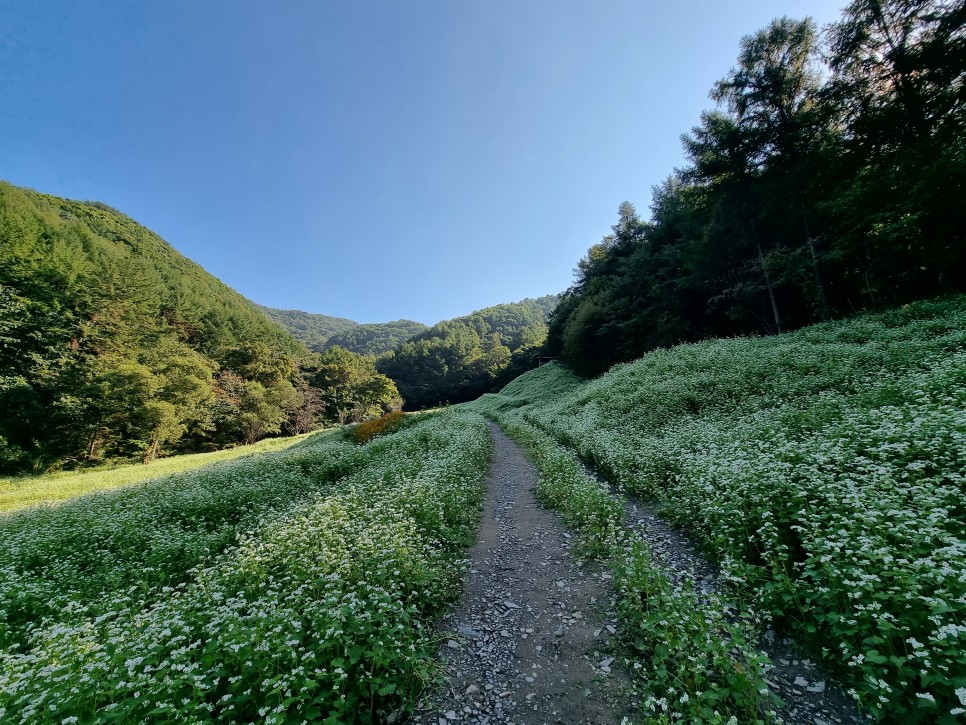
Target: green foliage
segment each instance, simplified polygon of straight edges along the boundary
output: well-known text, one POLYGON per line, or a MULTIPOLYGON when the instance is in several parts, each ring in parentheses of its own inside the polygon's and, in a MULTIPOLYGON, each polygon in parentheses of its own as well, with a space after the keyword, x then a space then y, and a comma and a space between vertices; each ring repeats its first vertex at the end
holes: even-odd
POLYGON ((532 366, 546 335, 546 315, 557 302, 555 295, 482 309, 464 317, 442 322, 404 342, 392 353, 378 361, 378 369, 395 381, 408 407, 415 409, 430 407, 445 402, 455 403, 469 400, 493 389, 507 371, 525 370, 532 366))
POLYGON ((966 241, 959 213, 966 174, 966 127, 961 94, 966 77, 966 50, 961 31, 966 18, 960 3, 855 0, 821 38, 812 20, 780 18, 742 40, 737 63, 711 90, 718 107, 701 115, 699 124, 681 138, 689 162, 653 190, 650 220, 642 222, 629 204, 622 205, 614 232, 592 247, 576 269, 576 282, 564 295, 550 322, 547 349, 583 374, 595 375, 656 348, 713 337, 776 333, 867 309, 875 310, 933 296, 966 290, 966 241))
POLYGON ((23 723, 184 721, 309 722, 383 722, 390 714, 411 709, 432 674, 435 642, 424 623, 457 592, 463 569, 462 555, 477 525, 490 449, 488 427, 479 415, 455 410, 421 418, 413 425, 360 447, 337 436, 313 438, 283 452, 222 464, 166 480, 79 499, 55 508, 29 510, 0 519, 2 590, 7 625, 0 660, 0 720, 23 723))
MULTIPOLYGON (((356 328, 360 324, 351 320, 314 313, 309 313, 296 310, 282 310, 262 306, 258 306, 263 313, 290 332, 293 336, 311 350, 318 352, 323 352, 329 339, 346 331, 356 328)), ((361 353, 361 350, 354 350, 361 353)))
POLYGON ((239 534, 266 516, 273 516, 350 472, 361 460, 351 448, 328 437, 279 453, 230 461, 53 505, 29 508, 0 517, 0 537, 7 545, 0 557, 0 645, 21 640, 26 629, 46 618, 71 617, 71 606, 81 603, 96 608, 104 591, 138 590, 161 596, 159 587, 174 586, 187 578, 190 569, 209 555, 232 545, 239 534))
POLYGON ((341 425, 350 420, 356 422, 401 408, 402 400, 394 382, 389 378, 377 372, 375 358, 356 354, 334 345, 323 352, 314 367, 309 370, 309 376, 312 383, 322 391, 321 396, 329 420, 337 420, 341 425))
POLYGON ((796 636, 851 682, 856 698, 872 714, 920 722, 954 722, 961 688, 966 688, 963 605, 966 594, 966 417, 966 296, 942 298, 772 337, 717 340, 656 351, 583 384, 558 365, 547 365, 474 405, 493 414, 519 416, 574 451, 625 490, 659 503, 664 516, 689 530, 721 568, 736 597, 796 636))
POLYGON ((93 492, 119 488, 176 473, 180 473, 223 461, 283 450, 304 440, 305 436, 266 439, 250 446, 241 446, 214 452, 173 456, 152 462, 148 467, 140 463, 75 471, 62 471, 57 473, 0 478, 0 512, 11 511, 42 503, 50 503, 70 499, 93 492))
POLYGON ((398 320, 393 322, 383 323, 361 324, 333 335, 325 342, 324 349, 334 346, 338 346, 361 355, 381 356, 395 349, 400 345, 414 336, 429 329, 425 324, 408 320, 398 320))
MULTIPOLYGON (((196 450, 257 439, 278 432, 312 398, 298 372, 298 363, 308 363, 310 353, 245 299, 182 256, 153 233, 106 205, 71 201, 1 184, 0 189, 0 409, 0 469, 47 468, 113 458, 141 457, 146 463, 166 451, 196 450)), ((301 417, 301 431, 317 423, 301 417)))

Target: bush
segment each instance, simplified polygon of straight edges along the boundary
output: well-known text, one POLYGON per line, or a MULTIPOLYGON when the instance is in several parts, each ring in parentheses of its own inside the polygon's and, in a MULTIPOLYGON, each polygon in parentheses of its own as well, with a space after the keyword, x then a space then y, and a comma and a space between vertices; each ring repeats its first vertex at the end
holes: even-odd
POLYGON ((387 414, 379 418, 364 422, 357 426, 353 431, 354 440, 358 443, 364 443, 377 436, 396 430, 404 418, 406 414, 398 410, 387 414))

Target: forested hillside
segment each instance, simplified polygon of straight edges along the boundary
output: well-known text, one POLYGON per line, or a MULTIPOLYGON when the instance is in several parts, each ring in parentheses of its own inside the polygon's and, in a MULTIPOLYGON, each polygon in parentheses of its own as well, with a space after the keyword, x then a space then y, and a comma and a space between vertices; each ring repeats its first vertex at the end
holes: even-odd
POLYGON ((332 347, 337 346, 356 354, 378 356, 393 350, 411 337, 428 329, 426 324, 402 319, 385 323, 358 323, 351 320, 295 310, 282 310, 260 306, 262 311, 285 328, 297 339, 305 344, 309 349, 320 353, 332 347))
POLYGON ((323 350, 336 345, 353 352, 363 355, 379 356, 391 351, 414 336, 429 329, 425 324, 409 320, 398 320, 386 323, 369 323, 357 325, 339 333, 332 335, 325 344, 323 350))
POLYGON ((378 370, 395 381, 408 407, 417 409, 445 402, 456 403, 472 399, 499 386, 532 367, 547 334, 546 316, 556 305, 558 297, 552 295, 485 308, 463 317, 441 322, 404 343, 378 362, 378 370))
POLYGON ((713 336, 779 332, 864 309, 872 310, 966 287, 966 238, 961 218, 966 186, 966 7, 960 2, 871 2, 856 0, 845 9, 842 20, 820 33, 812 21, 782 18, 742 40, 738 62, 710 91, 716 104, 683 139, 688 163, 654 189, 648 222, 640 218, 631 203, 622 203, 613 233, 594 245, 578 266, 576 283, 566 292, 550 323, 548 350, 581 372, 595 374, 656 347, 713 336))
POLYGON ((360 324, 348 319, 333 317, 321 314, 304 312, 297 310, 285 310, 272 308, 259 305, 261 311, 291 333, 293 337, 305 344, 311 351, 320 352, 325 349, 326 342, 333 336, 358 326, 360 324))
POLYGON ((205 450, 255 440, 271 433, 309 431, 325 419, 358 418, 400 405, 396 388, 365 359, 347 353, 337 361, 321 361, 250 302, 181 255, 156 234, 101 203, 71 201, 0 183, 0 411, 0 468, 10 470, 51 467, 117 457, 142 456, 147 462, 164 450, 205 450), (307 380, 341 380, 336 388, 319 390, 307 380))

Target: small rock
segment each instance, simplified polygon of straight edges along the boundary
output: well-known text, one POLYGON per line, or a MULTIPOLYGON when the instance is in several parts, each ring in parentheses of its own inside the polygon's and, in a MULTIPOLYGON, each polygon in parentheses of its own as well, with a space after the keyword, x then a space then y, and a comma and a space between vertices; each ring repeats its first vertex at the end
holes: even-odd
POLYGON ((460 646, 458 642, 454 640, 450 639, 447 643, 447 647, 448 647, 452 649, 459 649, 460 646))
POLYGON ((825 691, 825 680, 814 683, 812 686, 806 687, 807 691, 815 693, 821 693, 825 691))
POLYGON ((474 685, 470 685, 466 688, 465 693, 467 696, 476 694, 480 691, 478 687, 474 685))
POLYGON ((458 717, 457 713, 453 710, 450 710, 445 713, 445 716, 446 720, 456 720, 458 717))
POLYGON ((475 640, 480 638, 482 634, 468 625, 462 625, 457 628, 457 632, 462 635, 475 640))
POLYGON ((800 675, 794 679, 794 685, 798 687, 809 687, 809 682, 805 678, 800 675))
POLYGON ((505 603, 504 601, 504 606, 510 609, 520 609, 520 606, 510 601, 506 601, 505 603))

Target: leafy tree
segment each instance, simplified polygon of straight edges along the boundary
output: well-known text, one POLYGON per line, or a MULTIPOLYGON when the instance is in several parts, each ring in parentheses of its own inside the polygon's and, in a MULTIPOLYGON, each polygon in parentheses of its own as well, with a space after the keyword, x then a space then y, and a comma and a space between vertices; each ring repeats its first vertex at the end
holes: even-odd
POLYGON ((310 373, 310 380, 320 391, 327 418, 343 423, 350 419, 359 420, 401 408, 401 398, 394 382, 376 370, 375 358, 356 354, 337 346, 333 346, 322 353, 314 369, 310 373))
POLYGON ((576 371, 591 375, 659 346, 711 336, 775 332, 882 303, 892 304, 966 287, 966 246, 958 214, 966 178, 963 91, 966 86, 966 42, 963 3, 937 0, 856 0, 845 9, 843 20, 828 29, 825 48, 811 20, 780 18, 742 40, 737 64, 711 91, 718 108, 702 113, 699 123, 682 140, 689 163, 653 190, 650 221, 634 220, 630 205, 622 204, 617 225, 578 262, 574 282, 550 317, 546 353, 563 357, 576 371))
POLYGON ((352 352, 365 355, 381 356, 393 350, 410 338, 428 329, 424 324, 408 320, 398 320, 393 322, 377 324, 361 324, 334 335, 327 340, 323 349, 337 345, 352 352))
POLYGON ((273 320, 290 332, 295 338, 303 343, 311 350, 322 353, 330 339, 346 331, 355 329, 360 324, 351 320, 295 310, 283 310, 260 306, 260 310, 273 320))

